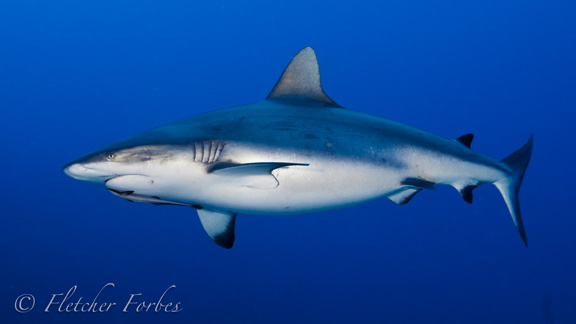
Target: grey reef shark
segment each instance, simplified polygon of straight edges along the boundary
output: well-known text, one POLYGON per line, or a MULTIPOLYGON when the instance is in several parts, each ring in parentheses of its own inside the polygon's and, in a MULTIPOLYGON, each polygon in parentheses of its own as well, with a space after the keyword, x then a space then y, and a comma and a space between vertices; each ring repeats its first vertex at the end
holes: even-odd
POLYGON ((154 128, 124 139, 69 163, 63 167, 64 173, 75 179, 104 185, 112 194, 129 201, 192 207, 196 210, 204 229, 213 241, 224 248, 232 248, 235 237, 235 220, 238 213, 260 215, 289 215, 316 212, 352 206, 385 197, 398 204, 405 204, 423 189, 434 189, 436 185, 450 185, 457 189, 464 200, 471 203, 473 189, 484 183, 493 183, 503 196, 513 220, 525 244, 526 236, 520 212, 518 193, 532 152, 532 136, 524 146, 500 162, 469 149, 474 135, 467 134, 455 139, 447 139, 402 123, 367 114, 345 109, 325 94, 321 85, 317 58, 312 48, 306 47, 293 58, 266 99, 255 103, 212 111, 154 128))

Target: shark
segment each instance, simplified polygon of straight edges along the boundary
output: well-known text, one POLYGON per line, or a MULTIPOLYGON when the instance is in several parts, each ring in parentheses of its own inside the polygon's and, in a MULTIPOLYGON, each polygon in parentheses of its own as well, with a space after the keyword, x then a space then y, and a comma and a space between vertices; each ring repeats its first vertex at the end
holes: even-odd
POLYGON ((317 58, 313 48, 305 47, 292 59, 267 97, 259 102, 211 111, 151 129, 111 144, 67 164, 62 168, 65 174, 75 179, 103 185, 114 195, 126 200, 161 205, 187 206, 195 209, 208 236, 217 244, 230 249, 235 241, 236 214, 273 215, 289 215, 318 212, 357 205, 385 197, 397 204, 407 204, 419 191, 435 189, 437 185, 453 186, 467 203, 473 203, 472 190, 482 184, 493 184, 500 192, 525 245, 527 240, 520 210, 519 191, 532 153, 533 137, 514 153, 499 161, 471 150, 472 134, 466 134, 455 139, 445 138, 406 124, 342 107, 329 97, 322 88, 317 58))

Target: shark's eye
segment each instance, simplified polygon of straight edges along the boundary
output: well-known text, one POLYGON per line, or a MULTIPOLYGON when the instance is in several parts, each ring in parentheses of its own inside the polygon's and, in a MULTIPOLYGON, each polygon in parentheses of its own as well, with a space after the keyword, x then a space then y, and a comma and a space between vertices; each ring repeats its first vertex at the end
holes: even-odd
POLYGON ((106 158, 107 161, 111 161, 115 158, 115 154, 112 152, 108 152, 105 154, 106 158))

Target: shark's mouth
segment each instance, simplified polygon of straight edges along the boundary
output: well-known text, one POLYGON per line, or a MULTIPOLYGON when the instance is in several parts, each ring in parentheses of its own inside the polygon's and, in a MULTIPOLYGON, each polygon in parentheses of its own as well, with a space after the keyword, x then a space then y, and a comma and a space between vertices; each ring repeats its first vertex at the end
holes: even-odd
POLYGON ((131 190, 129 191, 121 191, 109 188, 107 188, 107 190, 116 195, 122 197, 131 195, 135 192, 131 190))
POLYGON ((133 191, 148 192, 154 189, 154 180, 149 177, 142 175, 120 175, 106 180, 105 185, 107 189, 111 189, 117 192, 126 192, 133 191))
POLYGON ((107 190, 116 196, 122 198, 131 202, 143 202, 150 203, 156 205, 171 205, 184 206, 191 207, 197 209, 204 209, 201 205, 196 204, 192 204, 175 201, 168 200, 155 196, 149 196, 138 194, 131 190, 129 191, 121 191, 109 188, 107 190))

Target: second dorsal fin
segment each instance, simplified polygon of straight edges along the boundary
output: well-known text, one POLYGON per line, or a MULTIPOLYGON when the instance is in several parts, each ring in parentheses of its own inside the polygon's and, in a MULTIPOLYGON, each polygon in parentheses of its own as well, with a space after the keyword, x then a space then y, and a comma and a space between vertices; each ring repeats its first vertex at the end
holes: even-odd
POLYGON ((266 99, 280 100, 289 103, 314 106, 343 108, 325 94, 321 86, 318 62, 314 50, 310 47, 306 47, 299 52, 292 60, 286 68, 274 87, 266 99))
POLYGON ((468 133, 457 138, 456 141, 457 141, 469 148, 471 148, 471 144, 473 140, 474 136, 472 133, 468 133))

